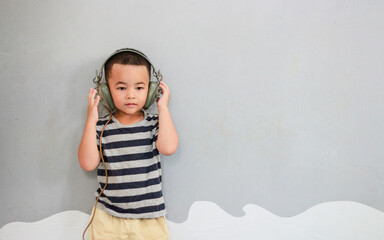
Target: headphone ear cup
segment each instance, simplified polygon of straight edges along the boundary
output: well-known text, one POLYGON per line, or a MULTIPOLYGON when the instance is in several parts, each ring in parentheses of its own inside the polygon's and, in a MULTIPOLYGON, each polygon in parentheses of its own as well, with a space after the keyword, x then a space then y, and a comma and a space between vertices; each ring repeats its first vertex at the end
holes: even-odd
POLYGON ((110 93, 109 88, 107 84, 108 83, 102 83, 98 84, 96 89, 97 89, 98 94, 100 97, 103 104, 106 108, 112 112, 114 112, 116 109, 115 105, 114 105, 112 97, 110 93))
POLYGON ((157 82, 150 82, 149 85, 148 93, 147 97, 146 102, 143 108, 146 110, 152 105, 159 95, 158 91, 159 87, 159 82, 155 81, 157 82))

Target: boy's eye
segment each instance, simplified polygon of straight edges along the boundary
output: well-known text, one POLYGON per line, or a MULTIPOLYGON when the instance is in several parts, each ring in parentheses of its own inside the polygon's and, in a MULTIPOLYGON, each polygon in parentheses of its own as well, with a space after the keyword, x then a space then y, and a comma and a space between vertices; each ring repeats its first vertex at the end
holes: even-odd
POLYGON ((121 90, 125 90, 125 87, 119 87, 116 89, 121 90))
POLYGON ((140 90, 145 89, 142 87, 138 87, 135 89, 140 90))

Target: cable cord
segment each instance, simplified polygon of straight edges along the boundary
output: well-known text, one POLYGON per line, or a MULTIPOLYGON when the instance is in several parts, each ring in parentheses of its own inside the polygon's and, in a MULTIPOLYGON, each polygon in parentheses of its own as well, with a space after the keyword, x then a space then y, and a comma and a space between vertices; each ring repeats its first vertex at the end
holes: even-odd
POLYGON ((100 198, 106 188, 108 184, 108 174, 105 162, 103 157, 102 150, 102 138, 105 128, 112 118, 112 112, 110 112, 110 116, 108 121, 105 124, 100 135, 99 142, 100 142, 99 147, 99 151, 100 155, 104 168, 105 172, 106 180, 105 184, 97 198, 95 203, 93 213, 90 221, 88 225, 85 229, 82 236, 83 240, 85 240, 85 236, 86 232, 90 226, 95 216, 96 211, 99 198, 100 198))

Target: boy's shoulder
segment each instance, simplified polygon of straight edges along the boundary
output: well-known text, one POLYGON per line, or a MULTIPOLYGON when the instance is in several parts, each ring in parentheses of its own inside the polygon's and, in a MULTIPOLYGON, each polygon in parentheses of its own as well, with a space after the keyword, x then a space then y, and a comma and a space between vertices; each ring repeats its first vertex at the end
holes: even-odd
POLYGON ((104 116, 99 116, 99 118, 97 124, 98 125, 103 125, 109 120, 110 116, 110 114, 108 114, 104 116))
POLYGON ((158 115, 157 113, 153 113, 145 112, 145 113, 144 117, 147 121, 158 120, 158 115))
POLYGON ((108 114, 104 116, 99 116, 99 118, 97 124, 98 125, 102 125, 106 123, 109 119, 110 118, 110 114, 108 114))

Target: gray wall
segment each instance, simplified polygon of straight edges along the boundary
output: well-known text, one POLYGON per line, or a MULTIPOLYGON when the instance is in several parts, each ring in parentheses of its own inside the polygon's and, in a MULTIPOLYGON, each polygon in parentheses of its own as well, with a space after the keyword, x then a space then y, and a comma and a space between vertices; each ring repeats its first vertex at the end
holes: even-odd
POLYGON ((295 215, 318 203, 339 200, 357 201, 384 212, 384 151, 382 145, 384 134, 384 82, 384 5, 383 1, 303 1, 264 0, 258 1, 157 1, 50 1, 2 0, 0 10, 0 39, 1 119, 1 157, 0 180, 1 184, 0 227, 11 221, 36 221, 58 212, 74 209, 89 213, 92 208, 96 186, 95 172, 88 173, 81 170, 77 158, 77 151, 86 117, 87 95, 95 72, 110 53, 122 47, 132 47, 143 51, 162 72, 171 90, 171 111, 180 136, 180 145, 177 153, 170 157, 164 157, 164 190, 170 219, 177 222, 185 220, 192 203, 198 200, 214 201, 232 215, 241 216, 243 205, 250 203, 257 204, 280 216, 295 215))

